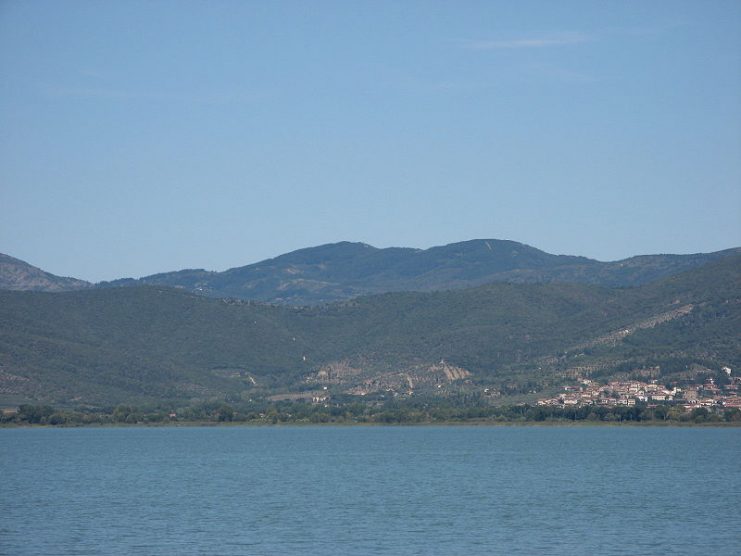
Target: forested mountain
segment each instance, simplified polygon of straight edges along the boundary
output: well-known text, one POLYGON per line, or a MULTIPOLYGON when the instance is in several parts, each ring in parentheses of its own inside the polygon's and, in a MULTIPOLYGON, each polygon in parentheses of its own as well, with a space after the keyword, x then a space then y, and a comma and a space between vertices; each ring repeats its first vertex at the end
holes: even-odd
MULTIPOLYGON (((600 377, 658 367, 663 377, 726 365, 736 368, 741 362, 741 255, 734 255, 658 282, 628 289, 574 284, 493 284, 452 291, 387 293, 324 306, 292 308, 209 298, 161 286, 96 289, 62 293, 0 291, 0 403, 18 403, 31 400, 72 405, 161 400, 195 400, 296 395, 319 388, 336 395, 354 396, 431 390, 442 394, 457 389, 489 387, 515 393, 548 386, 569 375, 576 366, 600 377)), ((336 256, 345 254, 373 248, 341 246, 336 256)), ((536 253, 526 252, 536 260, 547 260, 536 253)), ((292 264, 299 264, 300 254, 293 254, 292 264)))
POLYGON ((492 282, 531 283, 572 283, 622 287, 642 285, 707 263, 740 251, 733 249, 709 254, 640 256, 614 262, 602 262, 582 257, 549 254, 537 249, 514 241, 492 240, 474 240, 427 249, 393 248, 379 249, 366 244, 345 242, 298 250, 266 261, 221 272, 190 270, 158 274, 138 279, 124 279, 104 284, 100 286, 166 285, 213 297, 229 297, 298 306, 342 300, 369 294, 404 291, 430 291, 467 288, 492 282))
MULTIPOLYGON (((168 286, 211 297, 243 299, 293 306, 312 305, 349 299, 359 296, 390 292, 462 289, 493 282, 524 283, 566 283, 624 287, 638 286, 691 269, 739 252, 738 248, 712 253, 688 255, 644 255, 613 262, 602 262, 582 257, 550 254, 518 242, 498 240, 472 240, 428 249, 394 248, 379 249, 363 243, 342 242, 298 250, 269 260, 220 272, 192 269, 161 273, 137 279, 127 278, 96 284, 100 288, 153 285, 168 286)), ((89 288, 93 285, 82 280, 55 276, 14 258, 0 254, 0 290, 37 291, 69 291, 89 288)))

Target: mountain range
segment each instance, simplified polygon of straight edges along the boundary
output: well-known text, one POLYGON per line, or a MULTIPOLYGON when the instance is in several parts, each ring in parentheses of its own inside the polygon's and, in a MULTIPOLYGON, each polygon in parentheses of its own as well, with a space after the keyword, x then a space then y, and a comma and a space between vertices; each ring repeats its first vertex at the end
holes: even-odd
POLYGON ((96 284, 70 278, 59 278, 6 255, 0 256, 0 289, 43 291, 69 291, 94 287, 101 288, 150 285, 169 286, 209 297, 242 299, 294 306, 312 305, 349 299, 363 295, 407 291, 431 291, 468 288, 494 282, 523 283, 558 283, 589 284, 612 287, 630 287, 643 285, 711 262, 741 251, 737 248, 707 254, 677 255, 645 255, 612 262, 603 262, 579 256, 553 255, 519 242, 491 239, 480 239, 424 249, 402 248, 376 248, 363 243, 342 242, 297 250, 268 260, 219 272, 191 269, 155 274, 137 279, 127 278, 96 284))
MULTIPOLYGON (((741 254, 711 255, 711 262, 640 286, 615 288, 590 284, 540 283, 490 283, 470 288, 422 292, 387 292, 324 305, 292 307, 225 298, 216 299, 175 288, 162 286, 88 288, 69 292, 0 291, 0 403, 9 404, 36 401, 59 404, 155 403, 175 400, 183 404, 206 400, 299 399, 316 391, 329 393, 336 399, 374 400, 373 396, 465 395, 485 391, 524 396, 552 388, 579 375, 600 379, 649 375, 664 382, 741 366, 741 254)), ((448 277, 461 275, 454 259, 477 260, 503 246, 512 248, 505 259, 553 260, 515 245, 483 242, 459 245, 448 253, 448 277)), ((354 261, 363 251, 372 259, 375 249, 355 244, 333 245, 336 258, 321 271, 330 276, 361 275, 337 262, 347 256, 354 261)), ((492 261, 468 265, 468 279, 482 279, 496 270, 511 272, 507 264, 492 261)), ((300 265, 301 251, 262 270, 300 265)), ((414 266, 409 280, 438 273, 420 263, 414 266)), ((655 269, 660 261, 688 265, 692 258, 651 258, 655 269)), ((311 269, 319 265, 310 249, 304 260, 311 269)), ((392 250, 400 260, 415 254, 392 250)))

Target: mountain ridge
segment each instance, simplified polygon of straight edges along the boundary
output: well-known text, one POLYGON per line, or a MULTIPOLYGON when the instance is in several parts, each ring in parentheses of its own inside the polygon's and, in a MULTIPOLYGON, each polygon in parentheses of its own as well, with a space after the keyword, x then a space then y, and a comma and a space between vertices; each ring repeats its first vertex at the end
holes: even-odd
POLYGON ((86 281, 68 277, 62 277, 52 274, 21 260, 5 254, 0 253, 0 290, 23 291, 66 291, 89 288, 93 285, 86 281))
POLYGON ((301 249, 252 264, 215 272, 200 269, 157 274, 140 278, 114 281, 99 286, 167 285, 214 297, 232 297, 294 306, 318 304, 392 291, 429 291, 466 288, 492 282, 535 283, 577 283, 624 287, 637 286, 684 271, 741 251, 738 247, 717 252, 685 255, 643 255, 612 262, 603 262, 579 256, 550 254, 528 245, 508 240, 479 239, 422 249, 393 247, 377 248, 364 243, 342 242, 301 249))
POLYGON ((608 288, 594 285, 492 283, 468 289, 431 292, 400 292, 361 297, 333 304, 295 308, 246 301, 213 299, 169 287, 95 288, 72 292, 0 292, 0 401, 34 400, 64 403, 128 403, 139 400, 198 400, 296 395, 326 384, 334 395, 362 396, 366 393, 426 391, 442 395, 485 388, 522 393, 550 387, 576 372, 608 378, 617 373, 636 373, 646 368, 660 368, 661 380, 672 380, 694 370, 741 366, 741 254, 637 288, 608 288))
POLYGON ((47 291, 65 291, 95 287, 100 288, 151 285, 169 286, 211 297, 245 299, 292 306, 312 305, 345 300, 360 296, 396 291, 430 291, 467 288, 491 282, 532 283, 575 283, 622 287, 639 286, 741 252, 741 247, 711 253, 640 255, 617 261, 605 262, 574 255, 554 255, 528 245, 510 240, 475 239, 424 249, 400 247, 378 248, 365 243, 345 241, 304 248, 251 264, 230 268, 222 272, 202 269, 187 269, 158 273, 136 279, 126 278, 92 284, 81 280, 57 277, 9 256, 0 259, 0 289, 47 291), (2 260, 11 260, 13 264, 3 264, 2 260))

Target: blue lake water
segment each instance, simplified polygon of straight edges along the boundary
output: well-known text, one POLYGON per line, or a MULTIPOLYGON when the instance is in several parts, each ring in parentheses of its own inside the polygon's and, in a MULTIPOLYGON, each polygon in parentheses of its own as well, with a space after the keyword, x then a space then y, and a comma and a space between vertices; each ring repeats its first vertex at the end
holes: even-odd
POLYGON ((741 554, 741 429, 577 427, 348 427, 196 428, 0 429, 0 554, 285 555, 389 555, 590 554, 741 554))

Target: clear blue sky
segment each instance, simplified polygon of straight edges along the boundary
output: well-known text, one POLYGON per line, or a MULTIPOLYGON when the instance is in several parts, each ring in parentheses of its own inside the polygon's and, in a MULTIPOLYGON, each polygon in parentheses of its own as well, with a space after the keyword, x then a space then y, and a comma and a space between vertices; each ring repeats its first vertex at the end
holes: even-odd
POLYGON ((343 240, 363 241, 373 245, 426 247, 475 238, 514 239, 548 251, 612 260, 636 254, 705 252, 741 245, 741 2, 735 1, 391 1, 5 1, 0 11, 0 250, 50 271, 95 281, 193 267, 222 271, 307 246, 343 240))

